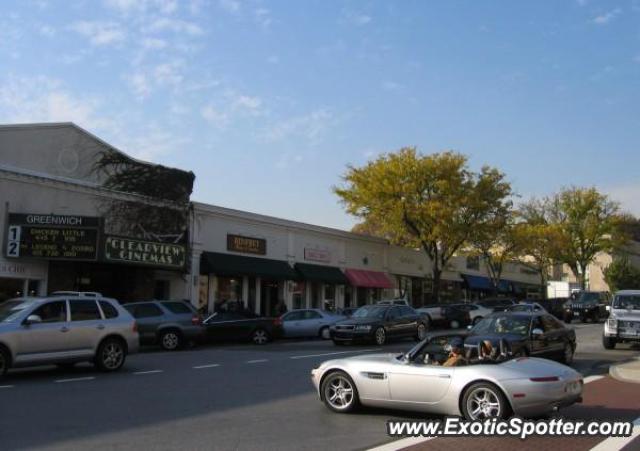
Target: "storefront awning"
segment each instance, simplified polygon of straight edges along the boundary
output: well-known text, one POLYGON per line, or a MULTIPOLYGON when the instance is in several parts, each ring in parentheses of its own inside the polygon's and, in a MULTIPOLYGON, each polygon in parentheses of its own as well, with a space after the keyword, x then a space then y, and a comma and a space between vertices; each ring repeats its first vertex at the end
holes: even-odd
POLYGON ((375 271, 352 269, 347 269, 345 272, 346 276, 352 285, 357 287, 374 288, 394 288, 394 285, 385 273, 375 271))
MULTIPOLYGON (((493 286, 491 280, 487 277, 465 274, 461 274, 466 283, 469 289, 476 290, 493 290, 493 286)), ((507 280, 500 280, 498 287, 498 292, 511 292, 511 283, 507 280)))
POLYGON ((251 257, 236 255, 211 252, 204 252, 201 257, 200 274, 213 274, 225 276, 243 275, 283 280, 298 280, 299 276, 289 264, 285 261, 251 257))
POLYGON ((304 280, 331 284, 344 285, 349 284, 349 280, 340 269, 335 267, 300 263, 296 263, 295 268, 301 275, 304 280))

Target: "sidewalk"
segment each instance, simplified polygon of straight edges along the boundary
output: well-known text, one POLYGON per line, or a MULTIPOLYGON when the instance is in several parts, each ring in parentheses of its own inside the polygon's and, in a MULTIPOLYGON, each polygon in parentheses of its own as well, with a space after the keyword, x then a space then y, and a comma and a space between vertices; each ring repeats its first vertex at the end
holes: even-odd
POLYGON ((640 356, 633 361, 626 363, 614 365, 611 365, 609 370, 611 377, 624 382, 636 383, 640 384, 640 356))

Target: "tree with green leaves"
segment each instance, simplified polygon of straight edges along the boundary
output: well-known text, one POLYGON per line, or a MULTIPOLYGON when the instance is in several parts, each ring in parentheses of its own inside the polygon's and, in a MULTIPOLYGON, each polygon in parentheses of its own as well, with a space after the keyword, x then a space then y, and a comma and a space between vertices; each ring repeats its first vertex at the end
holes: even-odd
POLYGON ((433 296, 438 301, 442 273, 447 264, 456 253, 469 243, 477 227, 495 214, 496 209, 503 208, 506 201, 512 194, 511 187, 500 170, 486 166, 476 173, 469 169, 467 157, 456 152, 447 152, 423 155, 414 148, 403 148, 397 152, 385 154, 361 167, 349 166, 343 178, 343 186, 334 188, 334 192, 339 196, 347 212, 361 219, 366 223, 375 225, 376 232, 392 241, 423 250, 432 262, 433 296))
POLYGON ((556 227, 559 242, 556 251, 556 260, 565 264, 570 268, 577 279, 581 288, 585 290, 585 273, 588 266, 600 252, 610 252, 618 246, 622 245, 624 237, 618 233, 619 211, 619 206, 606 195, 600 193, 594 188, 583 188, 574 187, 565 189, 551 197, 545 200, 548 222, 556 227))
POLYGON ((494 295, 498 294, 501 278, 507 263, 518 258, 523 246, 520 234, 520 225, 515 222, 515 215, 511 209, 511 202, 506 200, 501 208, 496 208, 492 216, 477 226, 472 236, 470 249, 472 254, 481 257, 485 264, 494 295))
POLYGON ((622 254, 621 256, 615 257, 612 262, 604 271, 605 280, 608 285, 611 292, 626 289, 640 289, 640 269, 632 265, 628 257, 622 254))
POLYGON ((560 237, 557 225, 549 224, 546 204, 543 200, 532 199, 519 205, 518 211, 519 221, 518 232, 521 248, 520 261, 538 272, 540 277, 540 288, 542 295, 546 293, 547 281, 555 262, 556 257, 559 253, 560 237))

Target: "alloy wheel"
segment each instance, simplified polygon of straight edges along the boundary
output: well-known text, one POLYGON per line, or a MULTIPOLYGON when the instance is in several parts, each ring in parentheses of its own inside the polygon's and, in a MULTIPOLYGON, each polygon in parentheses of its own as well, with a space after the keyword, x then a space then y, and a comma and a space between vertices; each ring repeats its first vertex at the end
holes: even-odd
POLYGON ((423 324, 419 324, 417 330, 417 336, 420 341, 424 339, 426 335, 426 328, 423 324))
POLYGON ((468 397, 466 403, 467 411, 472 420, 479 420, 496 417, 500 417, 502 413, 502 407, 498 395, 492 390, 486 387, 480 387, 473 390, 468 397))
POLYGON ((349 408, 352 404, 354 400, 354 390, 350 381, 345 377, 341 375, 337 375, 326 385, 324 396, 328 403, 336 410, 344 410, 349 408))
POLYGON ((178 335, 174 332, 168 332, 162 335, 162 347, 167 350, 174 350, 178 347, 179 343, 179 339, 178 335))
POLYGON ((268 342, 268 337, 267 333, 263 330, 260 329, 253 332, 253 334, 252 339, 255 344, 262 345, 268 342))
POLYGON ((113 342, 109 342, 103 349, 101 358, 104 367, 108 370, 112 370, 116 369, 120 367, 123 361, 124 357, 124 351, 122 347, 119 343, 113 342))
POLYGON ((329 340, 331 338, 330 331, 328 327, 325 327, 321 329, 320 334, 321 338, 325 340, 329 340))
POLYGON ((376 344, 381 345, 385 344, 386 338, 386 334, 383 328, 378 328, 375 332, 375 338, 376 344))

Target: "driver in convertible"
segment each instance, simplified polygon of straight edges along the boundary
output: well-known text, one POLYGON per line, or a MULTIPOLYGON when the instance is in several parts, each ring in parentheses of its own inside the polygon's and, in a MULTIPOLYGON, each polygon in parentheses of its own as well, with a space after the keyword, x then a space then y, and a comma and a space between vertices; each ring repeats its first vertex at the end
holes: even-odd
POLYGON ((454 337, 449 344, 450 344, 451 350, 449 354, 448 359, 441 365, 444 367, 453 367, 457 366, 466 365, 466 360, 463 355, 464 343, 462 339, 458 337, 454 337))

